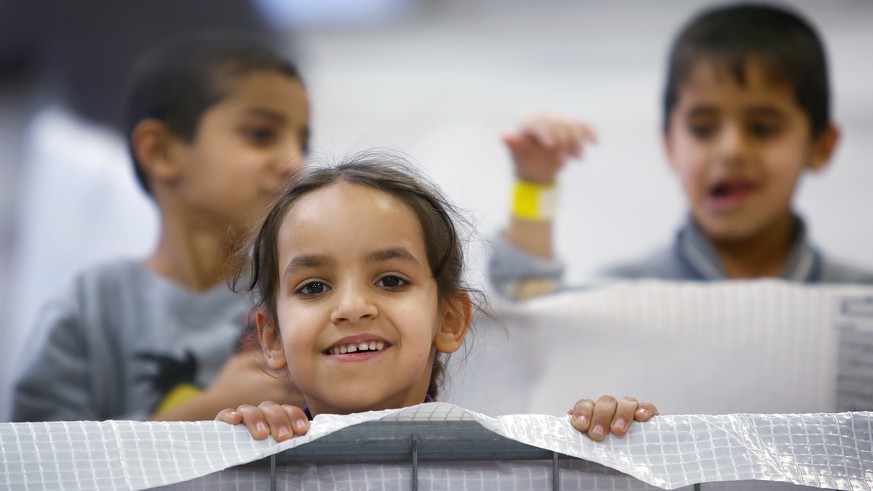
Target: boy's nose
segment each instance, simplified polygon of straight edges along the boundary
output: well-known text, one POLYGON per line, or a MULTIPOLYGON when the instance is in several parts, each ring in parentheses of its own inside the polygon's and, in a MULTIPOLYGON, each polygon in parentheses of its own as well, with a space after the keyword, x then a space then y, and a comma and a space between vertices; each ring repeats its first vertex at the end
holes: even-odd
POLYGON ((748 141, 741 127, 737 124, 726 124, 723 128, 718 142, 718 146, 720 161, 725 164, 732 165, 736 165, 741 163, 745 160, 748 149, 748 141))
POLYGON ((271 158, 271 168, 283 179, 287 179, 292 177, 298 173, 303 167, 305 159, 304 149, 294 140, 290 140, 279 146, 275 147, 273 156, 271 158))
POLYGON ((353 323, 374 318, 378 315, 378 311, 375 305, 365 292, 353 286, 347 286, 340 289, 338 297, 338 303, 331 314, 331 320, 335 323, 343 323, 341 322, 353 323))

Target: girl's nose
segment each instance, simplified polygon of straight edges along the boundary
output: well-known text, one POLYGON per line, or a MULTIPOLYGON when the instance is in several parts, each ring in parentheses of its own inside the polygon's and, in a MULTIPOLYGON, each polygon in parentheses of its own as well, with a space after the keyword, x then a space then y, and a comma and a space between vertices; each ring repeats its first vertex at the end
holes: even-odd
POLYGON ((377 316, 378 311, 375 305, 364 291, 357 287, 351 286, 347 286, 342 288, 338 296, 339 302, 331 314, 331 320, 335 323, 353 323, 365 320, 373 319, 377 316))

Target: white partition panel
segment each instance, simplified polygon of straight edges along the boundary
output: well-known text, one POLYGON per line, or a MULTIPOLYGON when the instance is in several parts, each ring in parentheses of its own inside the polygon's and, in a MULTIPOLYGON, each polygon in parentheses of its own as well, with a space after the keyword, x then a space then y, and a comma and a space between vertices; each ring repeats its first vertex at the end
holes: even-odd
POLYGON ((804 285, 768 280, 740 282, 694 283, 649 281, 613 283, 545 297, 512 306, 500 306, 497 322, 481 318, 474 326, 468 355, 453 357, 448 400, 486 415, 525 412, 561 414, 581 397, 596 398, 603 394, 630 395, 655 402, 663 414, 790 413, 873 409, 873 287, 804 285))

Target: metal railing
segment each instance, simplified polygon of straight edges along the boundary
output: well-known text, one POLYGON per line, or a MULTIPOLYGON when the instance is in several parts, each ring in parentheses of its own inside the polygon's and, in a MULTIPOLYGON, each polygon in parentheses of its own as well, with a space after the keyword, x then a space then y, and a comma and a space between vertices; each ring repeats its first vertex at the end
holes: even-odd
MULTIPOLYGON (((491 432, 475 421, 372 421, 351 426, 301 446, 278 453, 254 463, 253 465, 270 465, 270 490, 276 490, 276 466, 307 464, 408 463, 412 470, 410 488, 414 491, 418 489, 418 467, 421 462, 552 460, 552 490, 559 490, 560 470, 558 460, 574 458, 512 440, 491 432)), ((592 463, 608 473, 619 473, 614 470, 592 463)))

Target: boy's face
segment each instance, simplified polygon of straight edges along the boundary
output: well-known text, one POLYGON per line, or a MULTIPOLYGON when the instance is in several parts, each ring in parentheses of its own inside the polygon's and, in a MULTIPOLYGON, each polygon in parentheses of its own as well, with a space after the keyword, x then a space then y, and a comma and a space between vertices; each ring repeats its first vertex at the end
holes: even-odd
POLYGON ((794 92, 789 86, 772 83, 758 64, 749 62, 746 69, 746 83, 741 86, 728 71, 710 63, 698 62, 680 89, 677 103, 670 116, 665 142, 670 163, 680 179, 695 220, 709 240, 735 242, 755 239, 775 225, 784 225, 792 220, 791 201, 801 175, 805 169, 819 170, 826 164, 836 138, 836 130, 830 127, 819 139, 811 136, 809 118, 796 101, 794 92))
POLYGON ((222 225, 237 231, 245 230, 254 225, 283 190, 285 181, 302 167, 309 136, 309 106, 305 90, 297 80, 278 72, 264 71, 242 76, 229 84, 225 97, 202 114, 193 142, 178 141, 172 148, 180 160, 180 177, 175 184, 185 207, 198 216, 219 220, 222 225))
POLYGON ((436 282, 431 273, 420 223, 412 209, 389 194, 361 185, 340 182, 305 195, 288 211, 281 224, 277 243, 279 283, 276 305, 280 338, 265 342, 263 332, 264 315, 258 316, 265 351, 273 368, 287 367, 290 379, 301 391, 313 413, 343 413, 410 406, 424 401, 436 351, 454 351, 458 346, 444 344, 440 333, 450 325, 438 299, 436 282))

